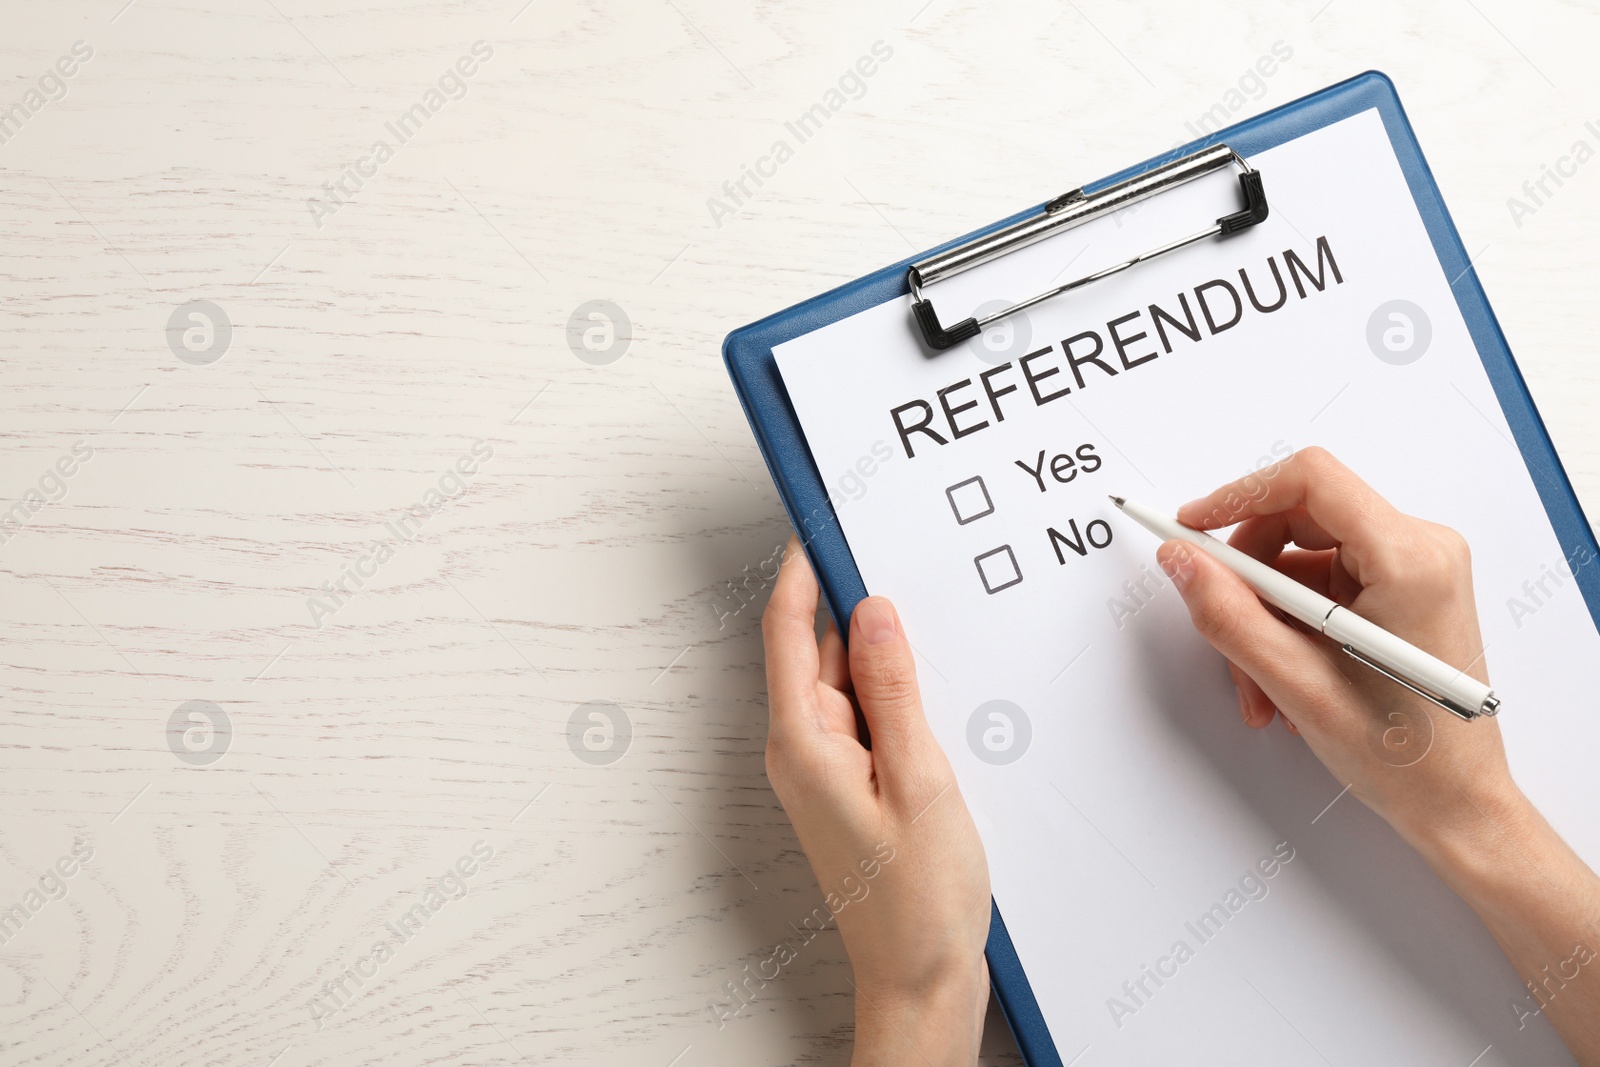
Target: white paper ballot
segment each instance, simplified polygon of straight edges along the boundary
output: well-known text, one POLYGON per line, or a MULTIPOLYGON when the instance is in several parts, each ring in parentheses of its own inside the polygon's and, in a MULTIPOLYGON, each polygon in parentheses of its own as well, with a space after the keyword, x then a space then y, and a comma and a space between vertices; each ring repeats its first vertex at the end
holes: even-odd
MULTIPOLYGON (((1264 178, 1271 218, 1235 238, 1206 241, 1027 310, 958 349, 929 356, 916 340, 907 299, 894 300, 777 347, 778 365, 868 591, 894 599, 916 651, 926 707, 984 837, 997 902, 1063 1059, 1087 1065, 1188 1063, 1524 1065, 1572 1063, 1532 998, 1471 913, 1286 730, 1246 730, 1224 662, 1194 633, 1179 597, 1154 562, 1155 538, 1115 512, 1107 493, 1169 508, 1311 444, 1326 446, 1402 510, 1458 528, 1471 542, 1486 653, 1517 778, 1590 864, 1600 859, 1594 754, 1600 751, 1600 641, 1485 373, 1375 110, 1252 157, 1264 178)), ((1165 243, 1239 207, 1236 178, 1222 171, 932 287, 929 294, 947 324, 1165 243)))

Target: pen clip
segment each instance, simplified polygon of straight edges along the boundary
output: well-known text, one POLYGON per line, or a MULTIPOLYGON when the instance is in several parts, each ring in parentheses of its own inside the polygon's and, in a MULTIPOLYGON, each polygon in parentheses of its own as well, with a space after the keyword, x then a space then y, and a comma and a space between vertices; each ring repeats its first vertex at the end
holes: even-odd
POLYGON ((1411 681, 1398 675, 1347 643, 1342 645, 1343 651, 1348 655, 1388 678, 1463 720, 1470 721, 1481 714, 1492 716, 1498 709, 1498 702, 1491 696, 1483 709, 1468 709, 1446 698, 1427 691, 1411 681))

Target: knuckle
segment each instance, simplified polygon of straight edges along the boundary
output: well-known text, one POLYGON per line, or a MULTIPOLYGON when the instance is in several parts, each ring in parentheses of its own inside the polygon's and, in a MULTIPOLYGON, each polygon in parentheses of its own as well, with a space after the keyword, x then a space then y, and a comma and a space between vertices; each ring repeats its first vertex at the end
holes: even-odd
POLYGON ((914 670, 910 664, 901 656, 869 656, 861 663, 852 666, 858 699, 863 697, 883 706, 897 706, 916 701, 918 693, 914 670))
POLYGON ((1470 572, 1472 555, 1470 546, 1466 538, 1458 531, 1450 527, 1438 526, 1438 531, 1445 550, 1457 572, 1470 572))
POLYGON ((1318 445, 1310 445, 1295 453, 1294 459, 1310 480, 1319 480, 1340 468, 1339 461, 1325 447, 1318 445))
POLYGON ((1293 456, 1294 466, 1299 468, 1299 479, 1304 486, 1317 486, 1324 491, 1346 485, 1349 470, 1336 456, 1321 445, 1308 445, 1293 456))
POLYGON ((765 756, 765 769, 769 785, 779 801, 793 819, 820 801, 845 795, 848 791, 848 767, 824 751, 769 738, 765 756))
POLYGON ((1238 645, 1241 634, 1238 608, 1223 598, 1212 596, 1203 596, 1194 606, 1191 614, 1195 628, 1213 644, 1231 649, 1238 645))
POLYGON ((1443 570, 1448 566, 1448 560, 1442 544, 1435 538, 1426 534, 1411 539, 1407 553, 1408 561, 1412 568, 1430 575, 1443 570))
POLYGON ((1429 524, 1424 529, 1424 536, 1415 539, 1406 555, 1404 572, 1413 580, 1431 590, 1443 590, 1451 587, 1470 576, 1471 564, 1470 549, 1464 537, 1451 528, 1429 524))
POLYGON ((783 764, 783 758, 777 747, 770 740, 766 748, 764 764, 766 776, 775 791, 781 793, 785 778, 785 768, 783 764))
POLYGON ((773 640, 786 621, 797 613, 785 598, 774 595, 768 602, 762 613, 762 630, 764 639, 769 642, 773 640))
POLYGON ((774 789, 780 795, 780 800, 784 799, 792 784, 800 774, 800 767, 794 747, 775 736, 769 736, 765 752, 765 767, 767 776, 774 789))

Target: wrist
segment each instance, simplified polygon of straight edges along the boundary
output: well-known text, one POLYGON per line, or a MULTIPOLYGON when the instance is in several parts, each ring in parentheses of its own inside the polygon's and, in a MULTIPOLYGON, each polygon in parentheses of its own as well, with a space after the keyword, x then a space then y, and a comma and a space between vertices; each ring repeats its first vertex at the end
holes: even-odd
POLYGON ((879 1067, 883 1065, 909 1063, 968 1067, 976 1061, 988 1001, 989 981, 986 963, 980 955, 973 966, 951 970, 915 988, 877 985, 866 981, 856 987, 856 1036, 852 1067, 879 1067))
POLYGON ((1509 778, 1492 786, 1469 791, 1459 790, 1451 818, 1439 819, 1427 825, 1398 829, 1429 865, 1453 889, 1469 903, 1497 895, 1509 872, 1522 872, 1531 853, 1540 851, 1543 838, 1554 833, 1522 791, 1509 778))

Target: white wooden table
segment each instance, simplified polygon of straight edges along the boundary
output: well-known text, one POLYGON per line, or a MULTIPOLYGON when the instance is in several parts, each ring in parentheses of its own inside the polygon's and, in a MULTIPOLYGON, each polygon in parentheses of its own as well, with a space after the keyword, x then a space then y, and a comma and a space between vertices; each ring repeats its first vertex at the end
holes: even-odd
MULTIPOLYGON (((728 590, 786 539, 787 524, 719 360, 720 339, 738 325, 1187 138, 1208 109, 1239 118, 1373 66, 1392 74, 1581 498, 1600 504, 1593 313, 1600 230, 1600 163, 1584 163, 1534 204, 1523 189, 1581 141, 1600 149, 1596 15, 1576 1, 1034 3, 1010 11, 965 0, 757 5, 696 0, 343 3, 6 0, 0 12, 0 107, 22 104, 0 128, 0 384, 4 691, 0 723, 0 910, 0 992, 0 1064, 146 1065, 845 1063, 852 1030, 848 963, 831 933, 721 1029, 709 1005, 821 898, 765 776, 760 582, 742 612, 728 590), (880 58, 803 144, 787 130, 880 43, 880 58), (621 308, 631 326, 581 318, 592 300, 621 308), (1251 80, 1275 44, 1292 55, 1251 80)), ((1008 1035, 993 1025, 985 1061, 1018 1062, 1008 1035)))

